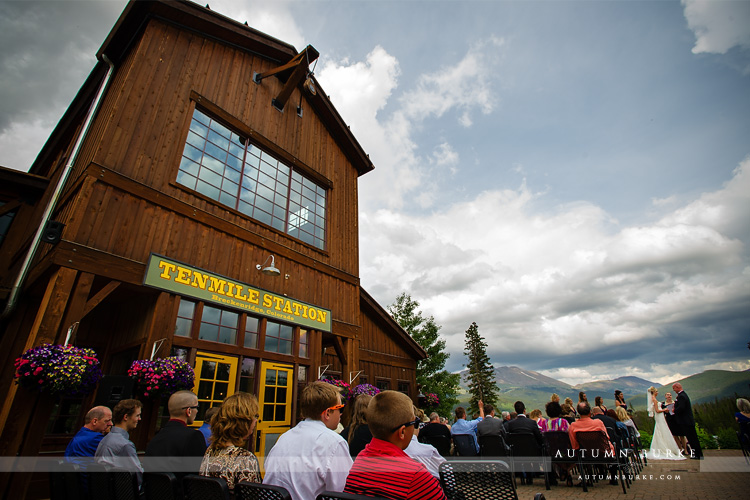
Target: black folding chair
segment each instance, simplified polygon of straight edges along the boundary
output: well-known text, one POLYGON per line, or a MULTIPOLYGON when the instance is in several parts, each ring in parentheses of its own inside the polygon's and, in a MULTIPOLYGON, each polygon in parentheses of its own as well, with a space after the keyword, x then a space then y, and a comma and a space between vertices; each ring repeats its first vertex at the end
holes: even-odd
POLYGON ((737 431, 737 438, 744 457, 747 463, 750 463, 750 426, 746 423, 739 423, 739 431, 737 431))
POLYGON ((64 461, 58 465, 58 468, 62 479, 64 498, 69 500, 85 498, 84 491, 81 482, 81 474, 79 466, 77 464, 69 463, 64 461))
POLYGON ((234 490, 234 496, 235 500, 291 500, 291 494, 284 488, 280 486, 270 485, 266 485, 259 483, 255 483, 243 481, 236 484, 234 490))
POLYGON ((486 435, 484 436, 479 436, 478 441, 480 449, 480 456, 485 457, 511 457, 511 449, 505 442, 502 436, 498 435, 486 435))
MULTIPOLYGON (((74 497, 68 497, 66 485, 66 472, 76 471, 78 468, 76 464, 71 464, 64 460, 58 460, 53 470, 49 472, 50 500, 67 500, 74 497)), ((80 488, 76 493, 80 495, 80 488)))
POLYGON ((550 479, 549 477, 550 463, 543 445, 539 444, 534 434, 516 433, 509 433, 507 436, 507 442, 510 446, 512 451, 512 469, 514 473, 522 473, 526 480, 530 485, 533 481, 533 474, 538 473, 542 473, 544 477, 546 490, 550 490, 550 479))
MULTIPOLYGON (((457 460, 441 464, 439 471, 441 484, 448 500, 517 500, 518 498, 513 478, 507 463, 499 460, 457 460)), ((533 497, 537 500, 544 500, 544 494, 538 493, 533 497)))
POLYGON ((358 495, 349 493, 339 492, 325 491, 316 496, 316 500, 387 500, 382 497, 375 497, 363 495, 358 495))
POLYGON ((183 489, 185 500, 230 500, 230 495, 227 483, 223 478, 208 477, 193 475, 188 475, 182 478, 183 489))
POLYGON ((609 439, 602 432, 594 431, 588 431, 586 432, 576 432, 575 437, 579 446, 578 450, 579 468, 583 477, 583 491, 587 493, 587 480, 585 471, 590 470, 593 479, 595 476, 594 466, 601 466, 607 469, 607 471, 610 475, 612 470, 617 470, 616 474, 622 487, 623 493, 627 495, 624 468, 622 463, 616 455, 616 453, 611 451, 609 439))
POLYGON ((107 473, 110 477, 112 492, 112 500, 139 500, 140 496, 137 475, 134 471, 121 468, 110 468, 107 473))
POLYGON ((545 442, 545 449, 552 465, 558 464, 558 470, 565 470, 567 474, 567 479, 572 480, 570 472, 573 466, 578 465, 578 458, 576 453, 571 444, 568 432, 564 431, 548 431, 543 434, 545 442))
POLYGON ((452 436, 456 451, 459 456, 468 457, 474 457, 478 455, 475 441, 473 435, 465 434, 456 434, 452 436))
POLYGON ((441 456, 446 457, 450 456, 451 438, 444 436, 439 435, 435 436, 421 436, 420 434, 419 439, 421 443, 431 445, 436 448, 438 452, 441 456))
POLYGON ((143 476, 143 488, 146 500, 182 500, 182 492, 176 477, 173 473, 167 472, 146 472, 143 476))
POLYGON ((113 498, 113 491, 112 478, 105 466, 97 463, 91 463, 86 466, 85 476, 81 473, 84 479, 85 487, 88 491, 88 497, 92 500, 109 500, 113 498))

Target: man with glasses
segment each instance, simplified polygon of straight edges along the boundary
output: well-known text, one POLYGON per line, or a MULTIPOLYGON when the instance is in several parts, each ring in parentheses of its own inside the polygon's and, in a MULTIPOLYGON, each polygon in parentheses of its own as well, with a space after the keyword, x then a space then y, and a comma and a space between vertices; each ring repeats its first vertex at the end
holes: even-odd
POLYGON ((148 444, 145 454, 147 458, 145 465, 147 471, 173 472, 179 481, 186 474, 198 474, 201 462, 207 448, 204 436, 198 429, 187 427, 194 423, 198 410, 198 398, 192 391, 182 390, 171 395, 167 403, 170 419, 161 429, 148 444))
POLYGON ((314 499, 325 490, 339 492, 343 491, 352 462, 347 442, 335 430, 339 424, 344 405, 338 388, 326 382, 317 381, 309 384, 302 389, 299 400, 299 411, 304 419, 293 428, 281 435, 265 459, 265 472, 264 483, 283 487, 290 492, 293 500, 307 500, 314 499))
POLYGON ((419 500, 445 500, 445 495, 438 481, 427 469, 425 465, 414 460, 404 452, 411 442, 415 430, 422 421, 415 417, 412 400, 403 393, 387 390, 379 393, 371 400, 366 413, 367 422, 374 438, 357 457, 346 481, 345 492, 360 495, 377 496, 392 499, 419 500))

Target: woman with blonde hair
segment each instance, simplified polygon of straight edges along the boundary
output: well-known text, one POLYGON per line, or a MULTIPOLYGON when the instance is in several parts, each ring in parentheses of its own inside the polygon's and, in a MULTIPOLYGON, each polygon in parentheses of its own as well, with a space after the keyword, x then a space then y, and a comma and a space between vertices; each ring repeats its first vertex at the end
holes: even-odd
POLYGON ((640 434, 637 428, 625 409, 621 405, 614 410, 618 421, 623 423, 624 425, 633 429, 635 437, 640 437, 640 434))
POLYGON ((341 436, 347 441, 352 458, 356 457, 367 445, 372 439, 372 435, 366 421, 365 413, 369 404, 373 396, 366 394, 361 394, 355 400, 353 407, 350 423, 341 433, 341 436))
POLYGON ((206 452, 200 467, 200 475, 224 478, 227 482, 229 489, 233 491, 236 484, 242 481, 261 482, 261 476, 257 459, 254 454, 244 447, 257 424, 259 407, 256 397, 248 393, 238 392, 226 398, 211 422, 211 443, 206 452))

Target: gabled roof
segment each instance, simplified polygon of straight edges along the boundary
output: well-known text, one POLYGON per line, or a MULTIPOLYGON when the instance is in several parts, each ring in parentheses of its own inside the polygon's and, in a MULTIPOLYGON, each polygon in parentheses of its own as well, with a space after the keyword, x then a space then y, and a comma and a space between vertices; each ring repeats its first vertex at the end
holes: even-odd
MULTIPOLYGON (((151 19, 158 19, 239 49, 262 57, 279 65, 289 62, 298 52, 293 46, 197 4, 184 0, 156 0, 142 1, 130 0, 120 17, 97 53, 98 63, 45 145, 45 149, 63 139, 70 124, 75 122, 83 107, 83 114, 97 89, 97 84, 106 72, 105 56, 117 66, 126 56, 132 44, 151 19)), ((319 91, 314 95, 306 94, 308 103, 327 128, 357 170, 359 176, 374 169, 373 164, 323 90, 319 83, 314 81, 319 91)), ((43 150, 31 170, 42 168, 39 164, 48 153, 43 150)))
POLYGON ((384 325, 391 334, 400 341, 402 346, 412 353, 417 360, 425 359, 428 357, 425 351, 393 318, 374 298, 360 286, 360 304, 363 312, 371 312, 374 318, 384 325))

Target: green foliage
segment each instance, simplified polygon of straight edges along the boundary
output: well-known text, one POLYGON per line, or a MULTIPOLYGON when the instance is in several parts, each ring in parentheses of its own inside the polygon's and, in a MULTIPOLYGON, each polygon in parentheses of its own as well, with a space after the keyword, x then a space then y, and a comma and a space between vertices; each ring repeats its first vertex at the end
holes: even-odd
POLYGON ((734 416, 737 411, 736 404, 737 395, 735 393, 734 397, 725 397, 721 399, 716 398, 711 402, 692 405, 696 422, 699 426, 705 429, 710 435, 717 435, 721 429, 730 428, 734 430, 740 430, 734 416))
POLYGON ((740 449, 740 444, 738 440, 737 435, 735 430, 730 428, 722 428, 717 432, 717 436, 718 444, 720 449, 740 449))
MULTIPOLYGON (((639 410, 632 413, 631 418, 642 435, 645 430, 649 435, 653 434, 654 427, 655 425, 655 421, 653 417, 649 417, 647 410, 639 410)), ((649 442, 650 444, 650 437, 649 442)))
POLYGON ((439 337, 440 326, 436 324, 433 317, 424 318, 418 309, 419 303, 411 298, 408 294, 402 293, 397 298, 395 302, 387 308, 394 320, 426 351, 428 358, 417 362, 416 381, 422 393, 435 393, 438 397, 441 404, 434 410, 444 417, 450 415, 453 407, 459 402, 456 396, 459 390, 460 375, 447 372, 444 368, 450 354, 445 351, 446 342, 439 337))
POLYGON ((471 414, 478 411, 478 401, 481 400, 485 403, 489 403, 496 407, 498 390, 495 379, 494 369, 486 353, 486 349, 487 345, 479 333, 477 324, 474 321, 466 332, 464 353, 468 358, 468 362, 466 366, 468 370, 467 376, 469 393, 472 394, 467 412, 471 414))
POLYGON ((640 437, 641 444, 644 450, 646 450, 650 449, 651 442, 653 437, 652 432, 643 429, 639 429, 640 437))
POLYGON ((717 440, 704 429, 700 426, 696 426, 696 429, 700 444, 700 445, 703 450, 710 449, 718 449, 718 444, 717 440))

